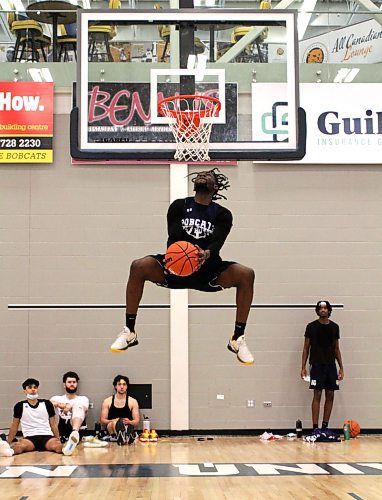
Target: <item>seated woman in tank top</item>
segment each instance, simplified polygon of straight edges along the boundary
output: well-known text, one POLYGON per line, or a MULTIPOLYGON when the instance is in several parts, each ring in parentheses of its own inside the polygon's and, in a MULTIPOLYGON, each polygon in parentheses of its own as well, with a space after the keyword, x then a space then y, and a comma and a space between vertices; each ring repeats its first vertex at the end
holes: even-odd
POLYGON ((117 375, 112 382, 115 390, 115 394, 105 399, 102 404, 100 420, 101 424, 105 426, 109 434, 117 437, 117 444, 122 445, 127 443, 129 444, 134 441, 133 433, 134 429, 139 423, 140 417, 138 404, 137 400, 128 395, 129 381, 129 377, 122 375, 117 375))

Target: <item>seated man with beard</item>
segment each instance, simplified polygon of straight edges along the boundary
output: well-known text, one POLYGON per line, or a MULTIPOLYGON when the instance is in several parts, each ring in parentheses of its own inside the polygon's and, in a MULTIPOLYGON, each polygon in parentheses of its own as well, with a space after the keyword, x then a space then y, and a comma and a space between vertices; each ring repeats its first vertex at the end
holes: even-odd
POLYGON ((86 416, 89 406, 89 399, 85 396, 80 396, 76 394, 78 387, 79 376, 76 372, 70 371, 63 375, 63 382, 65 390, 65 394, 61 396, 55 396, 50 399, 55 409, 59 432, 62 439, 66 440, 63 450, 64 454, 68 451, 73 451, 79 442, 80 438, 79 433, 80 430, 86 429, 86 416))

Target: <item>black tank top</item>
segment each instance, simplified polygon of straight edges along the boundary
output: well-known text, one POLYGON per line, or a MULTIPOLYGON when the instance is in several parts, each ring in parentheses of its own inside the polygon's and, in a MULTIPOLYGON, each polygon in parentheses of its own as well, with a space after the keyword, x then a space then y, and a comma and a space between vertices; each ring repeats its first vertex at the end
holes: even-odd
POLYGON ((112 396, 112 401, 109 410, 108 415, 108 419, 111 420, 117 418, 127 418, 131 421, 133 419, 131 410, 130 409, 128 405, 128 395, 126 395, 126 399, 125 406, 120 408, 119 407, 115 407, 114 403, 115 395, 112 396))

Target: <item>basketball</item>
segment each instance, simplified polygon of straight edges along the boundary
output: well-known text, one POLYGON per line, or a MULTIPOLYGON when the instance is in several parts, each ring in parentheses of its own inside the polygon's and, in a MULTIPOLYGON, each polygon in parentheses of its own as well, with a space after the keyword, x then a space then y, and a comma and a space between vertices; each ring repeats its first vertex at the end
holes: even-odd
POLYGON ((170 245, 167 250, 165 256, 165 268, 171 273, 183 277, 189 276, 196 270, 199 261, 198 256, 198 251, 195 245, 186 241, 179 241, 170 245))
POLYGON ((349 424, 350 428, 350 434, 352 438, 353 438, 357 437, 360 433, 361 430, 358 422, 354 420, 347 420, 344 422, 344 426, 345 424, 349 424))

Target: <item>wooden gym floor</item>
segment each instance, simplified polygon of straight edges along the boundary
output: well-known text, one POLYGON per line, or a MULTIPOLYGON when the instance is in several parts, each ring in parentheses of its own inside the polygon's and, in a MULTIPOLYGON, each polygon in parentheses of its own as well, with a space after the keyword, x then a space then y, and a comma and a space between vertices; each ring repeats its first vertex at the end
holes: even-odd
POLYGON ((173 500, 178 499, 203 500, 228 499, 232 500, 267 499, 347 499, 380 500, 382 496, 382 436, 366 436, 339 443, 307 443, 301 440, 261 441, 258 436, 245 437, 216 437, 212 439, 192 437, 161 438, 157 444, 137 442, 130 446, 118 447, 114 442, 106 448, 84 448, 81 443, 71 458, 46 452, 33 452, 9 458, 0 457, 0 500, 17 499, 27 500, 56 498, 73 500, 80 499, 132 499, 173 500))

